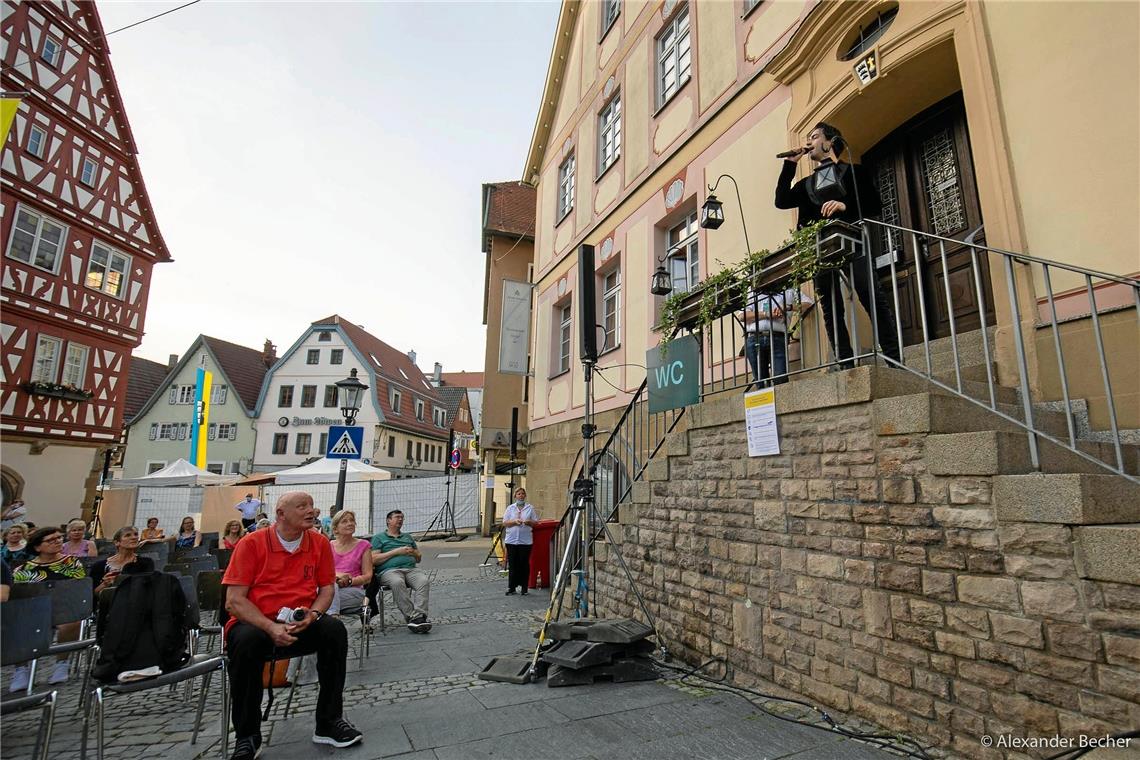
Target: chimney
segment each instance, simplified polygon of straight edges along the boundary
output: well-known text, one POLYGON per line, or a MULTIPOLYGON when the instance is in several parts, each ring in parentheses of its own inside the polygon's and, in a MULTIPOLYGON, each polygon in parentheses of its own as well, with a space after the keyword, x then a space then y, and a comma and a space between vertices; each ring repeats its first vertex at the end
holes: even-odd
POLYGON ((177 364, 179 360, 179 354, 169 354, 167 366, 168 370, 174 368, 177 364))
POLYGON ((441 386, 442 382, 442 364, 436 361, 434 365, 433 378, 433 384, 437 387, 441 386))
POLYGON ((263 348, 262 358, 263 364, 267 367, 272 366, 276 359, 276 346, 268 339, 266 339, 263 348))
POLYGON ((407 355, 412 364, 415 365, 417 357, 415 350, 408 350, 407 355))

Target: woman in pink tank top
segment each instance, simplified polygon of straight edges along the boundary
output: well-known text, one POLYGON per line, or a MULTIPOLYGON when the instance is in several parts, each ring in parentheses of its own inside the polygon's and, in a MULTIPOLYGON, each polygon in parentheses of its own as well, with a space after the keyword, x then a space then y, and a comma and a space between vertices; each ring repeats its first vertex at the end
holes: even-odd
POLYGON ((355 515, 352 511, 342 510, 332 520, 333 539, 331 543, 336 575, 336 595, 329 610, 330 614, 338 614, 343 610, 352 610, 360 607, 365 602, 365 590, 371 580, 373 570, 369 541, 355 538, 356 524, 355 515))

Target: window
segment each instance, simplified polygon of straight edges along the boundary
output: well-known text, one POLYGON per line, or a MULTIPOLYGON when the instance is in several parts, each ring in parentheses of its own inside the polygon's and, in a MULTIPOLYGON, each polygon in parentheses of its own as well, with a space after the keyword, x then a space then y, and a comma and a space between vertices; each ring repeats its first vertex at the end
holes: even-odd
POLYGON ((213 385, 211 391, 211 397, 210 401, 211 405, 224 405, 228 395, 228 386, 225 384, 220 384, 216 385, 213 385))
POLYGON ((742 17, 747 16, 749 12, 760 4, 761 0, 743 0, 742 17))
POLYGON ((699 282, 700 276, 698 238, 697 213, 693 211, 684 222, 668 231, 668 251, 670 271, 674 293, 687 292, 699 282))
POLYGON ((604 334, 602 351, 607 351, 617 347, 620 343, 620 288, 621 282, 620 269, 615 269, 602 277, 602 313, 604 334))
POLYGON ((328 448, 328 433, 326 432, 320 434, 319 445, 317 453, 323 456, 327 452, 328 448))
POLYGON ((332 349, 330 352, 330 364, 338 365, 343 363, 343 349, 332 349))
POLYGON ((575 157, 572 153, 561 165, 559 169, 558 214, 558 222, 568 215, 573 208, 574 204, 575 178, 575 157))
POLYGON ((388 442, 388 447, 387 454, 389 458, 393 458, 395 455, 395 451, 396 439, 394 435, 390 435, 388 442))
POLYGON ((571 306, 568 302, 566 305, 556 307, 559 321, 559 358, 556 375, 569 371, 570 365, 571 321, 571 306))
POLYGON ((318 342, 330 342, 332 338, 332 333, 327 331, 323 331, 318 334, 318 342))
POLYGON ((598 151, 599 161, 598 174, 600 175, 620 157, 621 139, 621 101, 620 96, 616 96, 605 106, 599 116, 599 142, 598 151))
POLYGON ((41 51, 41 59, 49 65, 58 68, 62 57, 63 49, 62 43, 54 37, 46 36, 41 51))
POLYGON ((98 168, 95 162, 88 158, 84 158, 82 165, 80 180, 82 184, 93 187, 96 185, 98 174, 98 168))
POLYGON ((620 9, 621 5, 620 0, 603 0, 602 9, 602 35, 604 36, 613 25, 620 13, 620 9))
POLYGON ((871 48, 878 39, 886 32, 898 13, 898 6, 896 5, 883 12, 879 13, 874 20, 864 26, 860 26, 858 33, 845 47, 845 51, 840 56, 840 60, 846 61, 851 60, 871 48))
POLYGON ((394 414, 400 414, 401 398, 400 392, 392 390, 391 401, 392 410, 394 414))
POLYGON ((663 105, 689 80, 691 73, 690 31, 688 7, 686 5, 665 28, 657 39, 658 63, 658 104, 663 105))
POLYGON ((219 423, 217 426, 217 440, 227 440, 232 441, 236 440, 237 424, 233 423, 219 423))
POLYGON ((407 452, 406 457, 410 462, 412 459, 413 446, 413 442, 409 439, 407 442, 407 452))
POLYGON ((189 385, 178 385, 177 398, 176 404, 191 404, 195 402, 195 395, 196 387, 193 383, 189 385))
POLYGON ((422 461, 422 443, 417 440, 415 448, 415 457, 416 461, 422 461))
POLYGON ((8 256, 40 268, 54 272, 66 237, 66 228, 61 225, 33 212, 20 208, 13 230, 8 252, 8 256))
POLYGON ((280 386, 279 390, 278 407, 292 407, 294 386, 280 386))
POLYGON ((166 461, 148 461, 146 469, 146 474, 152 474, 166 468, 166 461))
POLYGON ((278 433, 273 435, 272 452, 275 455, 282 455, 287 453, 288 433, 278 433))
POLYGON ((300 403, 300 407, 307 408, 315 407, 317 386, 315 385, 303 385, 300 403))
POLYGON ((67 349, 63 370, 61 384, 82 387, 85 379, 89 351, 88 347, 74 343, 69 343, 67 349))
POLYGON ((151 425, 150 440, 176 440, 185 439, 185 434, 186 424, 174 423, 154 423, 151 425))
POLYGON ((209 462, 206 467, 207 471, 219 475, 223 475, 225 471, 225 462, 209 462))
POLYGON ((27 151, 34 156, 38 158, 43 158, 46 152, 47 139, 47 133, 42 129, 36 126, 31 126, 29 130, 29 134, 27 146, 27 151))
POLYGON ((295 446, 295 454, 302 455, 307 455, 310 453, 311 445, 311 434, 307 433, 298 433, 297 436, 295 446))
POLYGON ((338 404, 338 389, 335 384, 325 385, 324 399, 323 404, 324 408, 336 408, 338 404))
POLYGON ((86 279, 86 286, 103 292, 117 298, 122 296, 130 263, 129 257, 96 243, 93 244, 86 279))
POLYGON ((424 401, 417 399, 415 402, 415 415, 417 420, 422 421, 424 420, 424 401))
POLYGON ((37 340, 36 351, 33 366, 31 380, 34 382, 55 383, 58 375, 62 343, 61 339, 39 334, 37 340))
POLYGON ((319 349, 308 349, 306 357, 306 365, 315 365, 319 364, 320 354, 319 349))

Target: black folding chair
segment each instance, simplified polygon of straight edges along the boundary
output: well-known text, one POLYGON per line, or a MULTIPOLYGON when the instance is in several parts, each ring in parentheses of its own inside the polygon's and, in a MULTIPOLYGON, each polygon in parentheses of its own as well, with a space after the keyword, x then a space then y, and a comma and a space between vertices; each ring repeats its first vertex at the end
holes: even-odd
POLYGON ((231 549, 213 548, 209 553, 217 559, 219 569, 224 570, 227 568, 232 555, 233 550, 231 549))
POLYGON ((205 548, 209 551, 218 548, 220 535, 218 532, 203 532, 201 537, 200 546, 205 548))
MULTIPOLYGON (((52 643, 52 599, 47 595, 36 597, 12 600, 3 604, 3 614, 0 618, 0 664, 6 666, 28 662, 47 655, 52 643)), ((57 690, 34 693, 29 689, 27 694, 9 699, 0 699, 0 717, 38 708, 43 710, 32 756, 45 760, 49 759, 49 748, 54 724, 57 690)))
POLYGON ((113 554, 116 550, 113 540, 101 538, 94 538, 98 554, 102 554, 108 550, 113 554))
MULTIPOLYGON (((91 707, 96 713, 98 760, 104 760, 104 703, 109 696, 116 694, 130 694, 165 687, 173 687, 185 681, 189 692, 193 679, 202 677, 193 732, 190 743, 196 744, 205 705, 206 696, 214 670, 221 670, 222 705, 221 712, 222 758, 228 757, 229 719, 229 694, 225 658, 221 655, 206 655, 192 654, 187 663, 178 669, 152 678, 126 683, 99 684, 93 691, 94 700, 91 707)), ((197 600, 192 578, 179 577, 186 598, 192 624, 198 611, 197 600)), ((84 718, 80 756, 85 758, 89 729, 91 709, 84 711, 84 718)), ((100 604, 110 604, 117 589, 109 588, 101 596, 100 604)), ((192 642, 188 640, 188 647, 192 647, 192 642)))
MULTIPOLYGON (((221 613, 224 607, 225 591, 222 582, 224 571, 220 570, 210 570, 197 573, 195 578, 196 596, 199 612, 199 619, 202 612, 213 613, 212 623, 199 625, 198 638, 202 636, 220 636, 222 632, 222 626, 221 613)), ((194 646, 196 652, 197 639, 194 646)))
POLYGON ((201 557, 185 562, 175 562, 171 563, 166 566, 166 571, 195 577, 199 573, 218 569, 218 563, 217 558, 211 555, 201 557))
POLYGON ((154 570, 158 572, 164 571, 167 566, 167 556, 160 552, 138 551, 138 557, 145 557, 151 560, 154 566, 154 570))
POLYGON ((370 618, 378 618, 380 622, 381 633, 386 634, 385 608, 385 594, 391 590, 390 586, 381 583, 379 566, 374 566, 373 573, 373 578, 366 590, 366 599, 369 605, 370 618))
POLYGON ((195 547, 179 548, 174 549, 170 562, 175 563, 208 556, 208 547, 204 545, 200 545, 195 547))
MULTIPOLYGON (((53 627, 77 622, 81 625, 77 641, 54 644, 48 648, 46 656, 66 654, 88 650, 88 661, 84 671, 84 681, 82 694, 86 692, 89 677, 91 648, 96 643, 95 639, 87 637, 91 618, 94 610, 93 601, 93 582, 91 578, 62 580, 49 580, 38 583, 17 584, 12 587, 11 595, 13 599, 47 596, 51 598, 51 614, 53 627)), ((39 659, 33 660, 30 668, 27 694, 31 694, 39 659)))

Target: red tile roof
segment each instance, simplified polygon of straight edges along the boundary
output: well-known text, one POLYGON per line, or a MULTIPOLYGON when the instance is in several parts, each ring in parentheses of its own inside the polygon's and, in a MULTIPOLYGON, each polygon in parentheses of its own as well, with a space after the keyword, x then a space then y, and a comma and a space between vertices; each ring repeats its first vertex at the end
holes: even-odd
POLYGON ((441 373, 441 378, 443 385, 467 388, 483 388, 484 384, 484 372, 477 372, 459 371, 461 372, 441 373))
POLYGON ((162 384, 170 370, 167 365, 132 355, 128 371, 128 381, 123 419, 128 424, 145 405, 150 398, 162 384))
POLYGON ((337 314, 315 322, 313 326, 339 325, 358 353, 370 363, 370 369, 386 382, 376 384, 374 391, 387 425, 403 430, 442 440, 447 440, 447 430, 435 426, 432 417, 432 404, 444 409, 445 403, 423 372, 414 364, 406 353, 398 350, 337 314), (401 410, 398 415, 392 411, 389 391, 391 387, 401 392, 401 410), (415 398, 425 400, 424 421, 417 420, 415 413, 415 398))
POLYGON ((208 336, 201 337, 214 355, 244 407, 251 415, 255 409, 263 380, 268 368, 265 363, 261 351, 249 348, 208 336))
POLYGON ((536 206, 536 188, 518 182, 484 183, 484 236, 492 231, 518 236, 524 235, 533 237, 535 232, 536 206))

